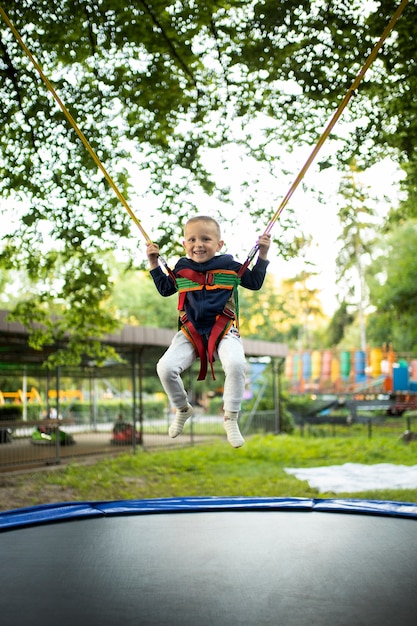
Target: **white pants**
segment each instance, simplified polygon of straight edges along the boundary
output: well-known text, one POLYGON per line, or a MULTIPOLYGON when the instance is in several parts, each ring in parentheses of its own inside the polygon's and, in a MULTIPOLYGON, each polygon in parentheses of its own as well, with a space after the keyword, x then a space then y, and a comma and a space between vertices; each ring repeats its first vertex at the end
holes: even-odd
MULTIPOLYGON (((188 399, 181 376, 182 372, 190 367, 197 358, 195 350, 192 344, 181 330, 174 337, 170 346, 161 358, 157 364, 157 372, 163 387, 172 405, 177 409, 186 406, 188 399)), ((225 411, 236 412, 240 410, 244 392, 246 368, 246 361, 241 339, 237 330, 232 328, 219 343, 215 356, 219 358, 225 374, 223 401, 225 411)), ((210 375, 210 366, 207 373, 210 375)))

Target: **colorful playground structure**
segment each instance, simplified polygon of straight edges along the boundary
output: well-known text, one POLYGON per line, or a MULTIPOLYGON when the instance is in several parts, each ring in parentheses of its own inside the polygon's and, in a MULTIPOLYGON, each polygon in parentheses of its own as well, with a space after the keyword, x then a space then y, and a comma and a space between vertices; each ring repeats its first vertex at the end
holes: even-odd
POLYGON ((406 392, 417 393, 417 358, 413 358, 408 355, 396 354, 391 347, 385 347, 379 348, 371 348, 367 350, 319 350, 291 351, 286 359, 285 368, 285 377, 288 381, 291 393, 324 393, 337 394, 348 393, 352 394, 363 393, 377 393, 406 392))
MULTIPOLYGON (((30 390, 25 392, 21 389, 12 392, 8 392, 0 390, 0 405, 3 405, 7 403, 20 404, 24 404, 25 400, 27 402, 42 403, 42 398, 38 391, 34 386, 30 390)), ((56 400, 59 395, 59 401, 68 402, 75 400, 83 401, 83 395, 82 391, 76 389, 62 390, 58 391, 51 388, 48 392, 48 400, 56 400)))
POLYGON ((74 389, 70 389, 64 390, 60 389, 58 394, 57 390, 50 389, 48 392, 48 396, 49 400, 56 400, 59 394, 59 400, 63 402, 70 402, 74 400, 78 400, 78 401, 82 402, 84 398, 82 390, 74 389))
POLYGON ((23 404, 25 400, 25 394, 26 396, 26 402, 41 402, 41 398, 36 388, 32 387, 31 390, 24 393, 22 389, 18 389, 17 391, 13 392, 7 392, 0 390, 0 405, 3 405, 7 403, 19 404, 23 404))

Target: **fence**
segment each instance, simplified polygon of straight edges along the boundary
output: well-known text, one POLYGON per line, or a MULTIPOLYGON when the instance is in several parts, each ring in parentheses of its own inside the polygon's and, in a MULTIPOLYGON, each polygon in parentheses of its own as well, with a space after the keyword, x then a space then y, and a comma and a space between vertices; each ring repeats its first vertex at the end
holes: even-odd
MULTIPOLYGON (((87 424, 80 415, 73 414, 71 419, 19 421, 0 421, 0 471, 5 472, 23 468, 57 464, 83 457, 110 455, 137 449, 168 448, 201 444, 225 437, 222 415, 207 415, 202 412, 193 417, 187 424, 182 435, 172 440, 167 433, 169 424, 172 418, 168 413, 161 419, 144 419, 141 424, 137 421, 133 430, 133 424, 126 421, 111 421, 106 419, 87 424)), ((246 436, 257 433, 277 432, 277 417, 274 411, 257 412, 256 417, 248 413, 242 414, 241 421, 242 430, 246 436)))
MULTIPOLYGON (((187 423, 182 435, 172 440, 167 434, 168 426, 171 417, 167 415, 160 419, 144 419, 141 427, 137 421, 134 431, 131 424, 124 422, 104 421, 92 424, 77 421, 76 417, 69 420, 49 420, 26 422, 0 422, 0 472, 8 472, 26 468, 39 467, 69 462, 82 458, 106 456, 143 449, 169 448, 209 443, 220 438, 226 438, 222 424, 223 418, 219 415, 207 415, 200 413, 187 423)), ((328 417, 296 418, 295 423, 295 434, 306 437, 359 436, 371 437, 378 433, 396 440, 402 437, 406 431, 412 432, 417 426, 417 415, 411 415, 394 418, 375 415, 370 417, 361 416, 353 422, 343 417, 334 418, 328 417)), ((278 434, 278 424, 276 411, 260 411, 255 414, 243 413, 241 419, 241 428, 245 438, 257 433, 265 434, 269 433, 278 434)))
MULTIPOLYGON (((136 422, 133 429, 133 424, 125 421, 101 421, 93 423, 86 423, 73 415, 71 419, 20 421, 8 421, 0 422, 0 471, 5 472, 23 468, 57 464, 83 457, 110 455, 141 448, 148 449, 155 448, 193 445, 211 441, 226 436, 222 425, 223 416, 197 414, 185 427, 184 434, 172 440, 167 433, 171 416, 167 415, 160 419, 143 419, 142 424, 136 422)), ((266 415, 260 416, 253 422, 248 434, 261 430, 268 431, 273 421, 269 411, 266 415)), ((241 422, 245 422, 244 414, 241 422)))

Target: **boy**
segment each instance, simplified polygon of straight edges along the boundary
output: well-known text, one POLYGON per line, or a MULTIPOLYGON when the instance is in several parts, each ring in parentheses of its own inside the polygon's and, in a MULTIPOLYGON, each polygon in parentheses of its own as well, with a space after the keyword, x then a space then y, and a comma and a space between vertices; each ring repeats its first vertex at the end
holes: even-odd
POLYGON ((258 290, 262 287, 268 263, 267 256, 270 245, 270 234, 264 234, 258 238, 259 253, 257 261, 252 270, 246 269, 240 277, 238 273, 242 265, 227 254, 218 255, 223 245, 219 224, 211 217, 199 216, 189 219, 185 226, 183 245, 187 256, 179 259, 170 276, 164 273, 158 263, 159 247, 151 242, 147 244, 147 255, 150 265, 150 273, 161 296, 169 296, 179 291, 180 328, 168 349, 157 364, 157 372, 165 391, 176 410, 176 416, 169 430, 169 436, 173 438, 181 434, 186 421, 193 413, 180 375, 199 357, 201 364, 199 380, 204 379, 208 358, 211 368, 215 352, 221 363, 225 374, 224 393, 224 425, 229 443, 236 449, 245 443, 238 426, 238 417, 244 392, 246 363, 243 347, 238 330, 234 324, 235 318, 233 293, 239 284, 251 290, 258 290))

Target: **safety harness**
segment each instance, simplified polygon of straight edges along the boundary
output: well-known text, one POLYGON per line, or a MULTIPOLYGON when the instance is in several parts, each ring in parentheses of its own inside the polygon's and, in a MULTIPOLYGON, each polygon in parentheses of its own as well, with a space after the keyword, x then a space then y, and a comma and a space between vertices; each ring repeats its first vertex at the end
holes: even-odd
POLYGON ((200 360, 200 371, 197 380, 205 380, 209 362, 213 380, 215 380, 213 364, 214 360, 214 353, 220 341, 227 333, 234 324, 238 328, 238 307, 237 288, 240 283, 240 277, 247 268, 243 265, 238 272, 222 269, 209 271, 205 273, 186 268, 177 271, 176 284, 179 295, 178 308, 179 312, 179 328, 192 343, 200 360), (185 312, 185 301, 187 293, 191 291, 204 290, 214 290, 223 289, 231 291, 231 296, 228 300, 222 312, 218 315, 207 339, 202 337, 188 318, 185 312))

